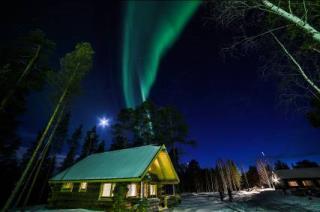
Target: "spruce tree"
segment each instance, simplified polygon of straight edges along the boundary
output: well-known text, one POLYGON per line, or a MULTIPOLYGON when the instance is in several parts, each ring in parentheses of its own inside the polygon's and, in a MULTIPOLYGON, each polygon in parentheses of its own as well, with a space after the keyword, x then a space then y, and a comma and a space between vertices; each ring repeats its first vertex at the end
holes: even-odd
POLYGON ((296 162, 293 166, 294 169, 299 168, 310 168, 319 167, 319 164, 316 162, 308 160, 304 160, 296 162))
POLYGON ((249 168, 246 174, 249 186, 251 187, 258 186, 260 185, 259 176, 257 168, 254 166, 249 166, 249 168))
POLYGON ((288 165, 285 163, 279 160, 277 160, 274 165, 274 169, 277 170, 286 169, 290 169, 288 165))
POLYGON ((103 139, 99 144, 97 148, 96 153, 101 153, 105 151, 105 142, 103 139))
POLYGON ((128 191, 128 188, 127 183, 117 183, 114 189, 113 194, 113 212, 122 212, 127 211, 126 204, 126 195, 128 191))
POLYGON ((68 153, 67 153, 66 157, 63 162, 61 168, 60 166, 60 170, 63 170, 69 167, 74 164, 77 151, 77 150, 79 146, 79 142, 81 138, 82 134, 82 125, 80 125, 73 133, 70 139, 68 139, 69 149, 68 153))
POLYGON ((91 130, 87 131, 84 143, 82 149, 79 159, 82 159, 91 154, 96 152, 98 147, 99 137, 97 134, 96 130, 96 126, 94 126, 91 130))
POLYGON ((183 116, 179 111, 172 107, 167 106, 165 107, 159 107, 148 101, 147 101, 133 109, 132 108, 122 109, 118 114, 116 122, 112 127, 113 140, 110 148, 111 150, 127 148, 126 147, 147 145, 151 144, 156 145, 166 145, 171 154, 171 158, 173 161, 176 168, 179 160, 180 149, 184 145, 194 145, 196 141, 188 139, 188 126, 183 116))
POLYGON ((66 143, 68 135, 70 119, 71 117, 71 113, 69 112, 65 112, 67 113, 62 113, 62 117, 59 123, 58 124, 57 128, 55 131, 51 143, 52 141, 52 148, 50 154, 55 154, 60 153, 63 147, 66 143))

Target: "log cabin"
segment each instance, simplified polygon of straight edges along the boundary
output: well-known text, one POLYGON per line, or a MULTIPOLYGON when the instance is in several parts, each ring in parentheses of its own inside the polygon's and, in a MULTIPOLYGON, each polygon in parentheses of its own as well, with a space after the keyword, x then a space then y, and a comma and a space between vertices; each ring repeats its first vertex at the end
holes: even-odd
POLYGON ((320 194, 320 167, 314 167, 312 168, 302 168, 288 169, 278 170, 274 171, 272 178, 276 188, 277 189, 289 190, 295 193, 297 193, 306 194, 311 192, 320 194))
POLYGON ((118 183, 125 183, 128 187, 126 197, 128 208, 133 208, 142 200, 147 200, 150 211, 157 211, 172 206, 180 201, 180 197, 175 191, 175 185, 179 183, 179 179, 165 146, 161 146, 147 145, 138 147, 93 154, 81 160, 72 166, 52 177, 49 181, 51 192, 49 196, 48 203, 50 208, 76 208, 99 209, 109 211, 108 209, 112 208, 113 200, 113 190, 118 183))

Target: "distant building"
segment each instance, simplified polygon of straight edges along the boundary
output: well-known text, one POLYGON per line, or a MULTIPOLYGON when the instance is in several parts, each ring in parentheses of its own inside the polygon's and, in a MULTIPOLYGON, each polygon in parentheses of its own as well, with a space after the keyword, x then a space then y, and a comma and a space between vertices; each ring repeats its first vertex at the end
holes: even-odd
POLYGON ((278 170, 274 171, 273 176, 273 180, 275 184, 276 188, 289 189, 320 189, 320 167, 317 167, 313 168, 304 168, 288 169, 278 170))
POLYGON ((151 210, 156 211, 162 207, 166 207, 179 201, 178 197, 175 193, 174 185, 179 183, 179 179, 167 152, 165 146, 157 146, 150 145, 146 146, 138 147, 93 154, 87 157, 48 180, 51 187, 51 194, 48 200, 50 208, 86 208, 110 210, 113 203, 113 190, 118 182, 126 183, 128 187, 127 197, 128 207, 134 207, 142 199, 148 200, 151 210), (172 190, 171 194, 167 194, 165 190, 172 190), (170 184, 171 189, 164 189, 170 184))

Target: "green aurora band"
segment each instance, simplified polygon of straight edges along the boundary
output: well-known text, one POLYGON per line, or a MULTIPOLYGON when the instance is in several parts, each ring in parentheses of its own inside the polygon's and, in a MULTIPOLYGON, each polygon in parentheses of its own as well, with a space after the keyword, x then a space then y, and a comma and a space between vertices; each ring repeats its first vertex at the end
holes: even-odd
POLYGON ((196 1, 127 1, 124 21, 123 38, 122 65, 122 83, 126 106, 129 107, 134 107, 142 102, 146 100, 156 79, 158 67, 161 59, 167 51, 177 39, 183 30, 185 26, 196 10, 201 2, 196 1))

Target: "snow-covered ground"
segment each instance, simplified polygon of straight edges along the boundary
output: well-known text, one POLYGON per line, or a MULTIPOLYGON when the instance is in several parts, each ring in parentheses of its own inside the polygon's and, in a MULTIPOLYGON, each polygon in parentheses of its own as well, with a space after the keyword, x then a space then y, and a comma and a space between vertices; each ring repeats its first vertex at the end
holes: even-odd
MULTIPOLYGON (((234 194, 234 201, 230 203, 227 199, 221 203, 218 193, 198 193, 182 194, 182 203, 169 211, 175 212, 208 212, 212 211, 229 212, 241 212, 262 211, 273 212, 277 211, 290 212, 320 212, 320 198, 313 198, 294 196, 289 194, 285 195, 280 191, 276 191, 269 189, 257 189, 259 190, 245 191, 241 191, 234 194)), ((44 211, 57 212, 93 212, 93 211, 82 209, 47 210, 44 205, 33 207, 26 211, 35 211, 40 212, 44 211)))
MULTIPOLYGON (((47 210, 46 205, 36 205, 38 206, 33 206, 25 209, 25 212, 103 212, 101 211, 91 210, 79 208, 75 209, 48 209, 47 210)), ((20 211, 22 210, 17 210, 17 212, 20 211)))
POLYGON ((221 203, 218 193, 202 193, 194 194, 196 193, 182 195, 182 203, 171 211, 176 212, 198 212, 221 211, 225 212, 238 211, 244 212, 251 211, 282 211, 289 212, 320 211, 320 198, 314 198, 310 199, 307 197, 300 197, 287 194, 287 196, 280 191, 276 191, 269 189, 259 189, 261 190, 245 191, 241 191, 235 194, 234 195, 234 201, 229 203, 228 199, 221 203))

